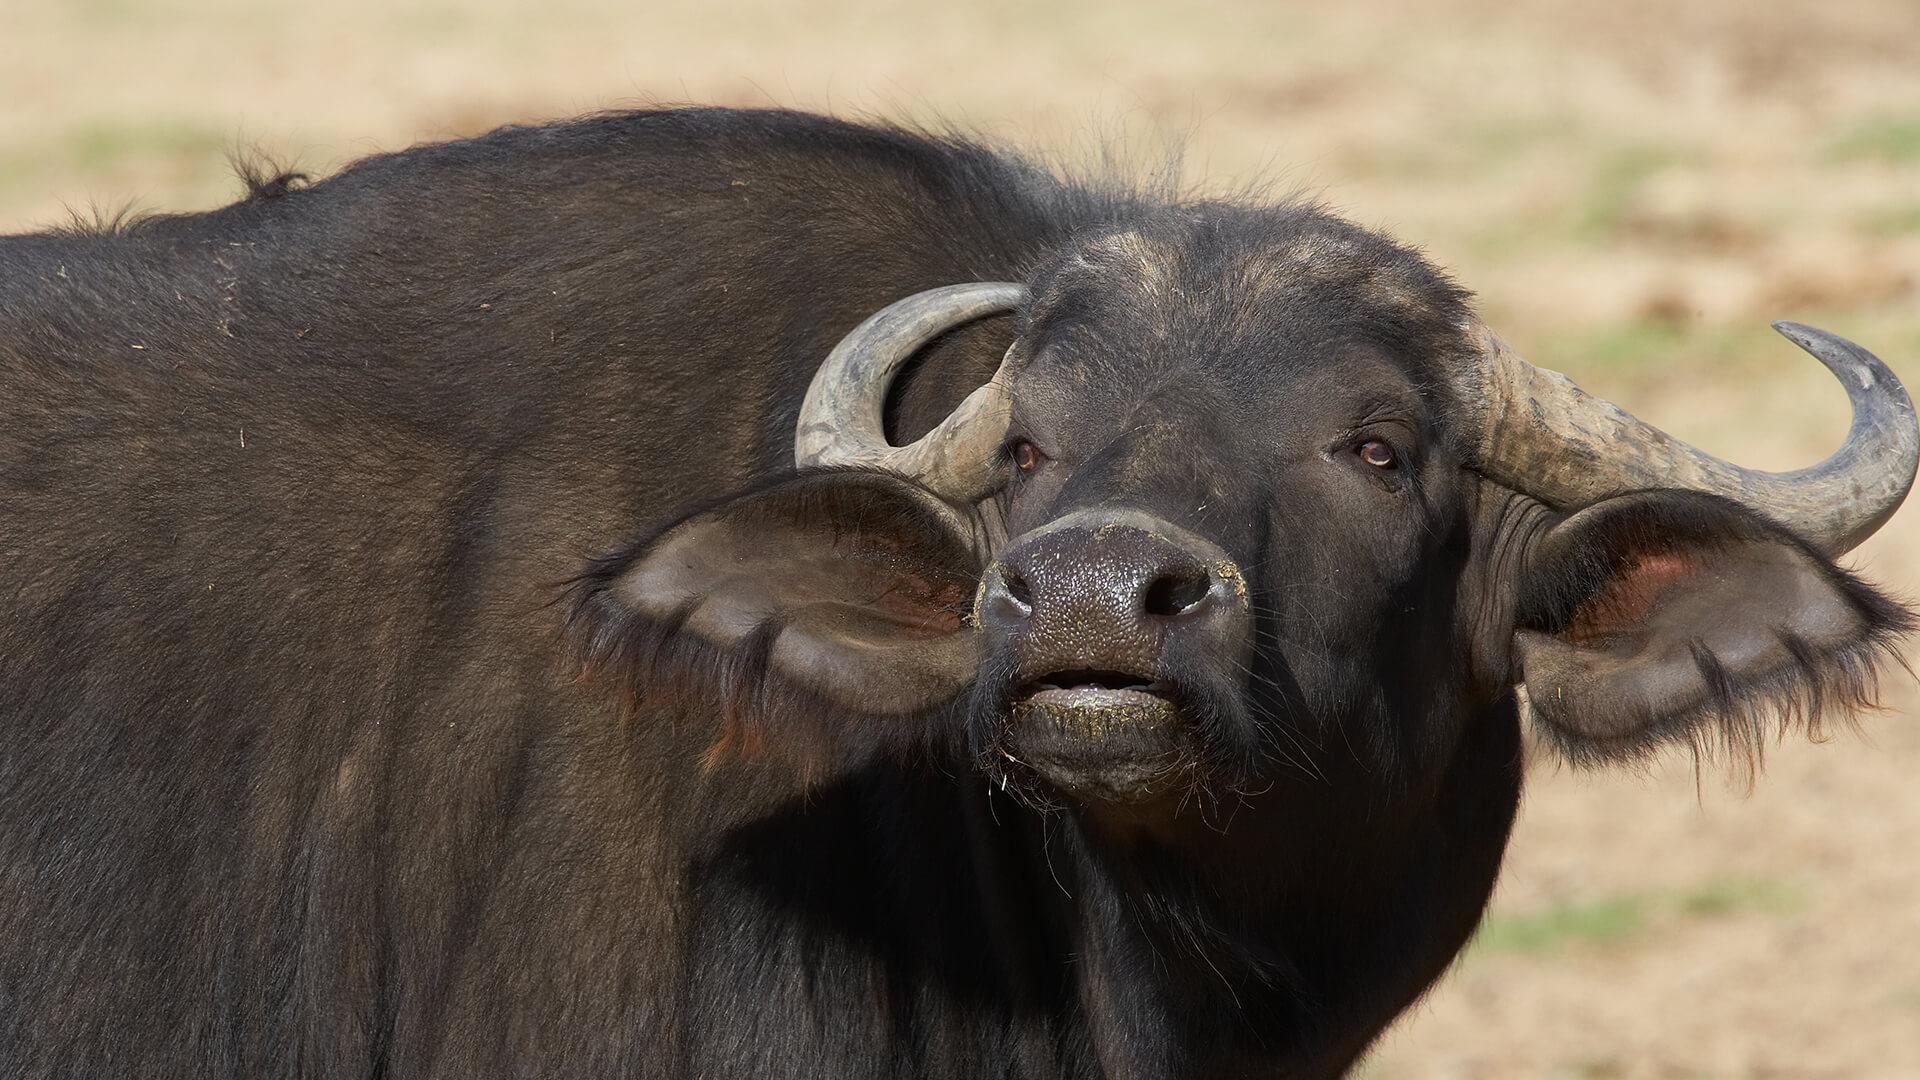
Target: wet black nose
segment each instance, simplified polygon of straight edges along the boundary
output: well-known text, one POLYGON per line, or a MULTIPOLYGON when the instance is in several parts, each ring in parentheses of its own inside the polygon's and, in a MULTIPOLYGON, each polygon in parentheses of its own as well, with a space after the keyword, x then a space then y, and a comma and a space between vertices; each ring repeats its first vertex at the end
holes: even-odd
POLYGON ((1008 626, 1033 618, 1036 601, 1052 609, 1062 606, 1110 620, 1136 621, 1199 615, 1210 604, 1212 579, 1209 569, 1189 553, 1146 531, 1128 527, 1111 527, 1086 537, 1086 530, 1050 534, 1013 551, 999 563, 987 586, 992 617, 1008 626))
POLYGON ((1083 511, 1015 542, 986 576, 978 616, 984 630, 1020 638, 1030 672, 1086 670, 1155 676, 1168 635, 1202 633, 1212 624, 1244 615, 1244 590, 1233 562, 1215 545, 1140 514, 1083 511))

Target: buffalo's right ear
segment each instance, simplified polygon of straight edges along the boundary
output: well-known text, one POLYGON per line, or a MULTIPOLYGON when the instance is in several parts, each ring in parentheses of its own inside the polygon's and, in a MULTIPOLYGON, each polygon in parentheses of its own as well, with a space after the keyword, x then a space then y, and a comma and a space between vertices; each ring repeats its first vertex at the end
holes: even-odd
POLYGON ((696 513, 617 555, 601 560, 574 584, 573 620, 588 671, 618 670, 638 693, 655 687, 713 703, 724 725, 709 762, 734 754, 818 756, 860 735, 899 747, 940 737, 904 721, 955 700, 972 682, 977 648, 969 615, 985 557, 983 535, 971 510, 954 507, 912 483, 878 472, 833 471, 801 475, 696 513))

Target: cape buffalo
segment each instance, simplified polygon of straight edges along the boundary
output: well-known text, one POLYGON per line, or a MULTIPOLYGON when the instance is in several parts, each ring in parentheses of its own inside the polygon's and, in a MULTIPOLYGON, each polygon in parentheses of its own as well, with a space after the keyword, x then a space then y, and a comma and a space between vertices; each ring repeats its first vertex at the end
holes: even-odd
POLYGON ((1892 514, 1912 481, 1920 438, 1899 382, 1866 351, 1812 328, 1780 324, 1847 386, 1855 425, 1834 458, 1794 474, 1755 473, 1702 455, 1519 359, 1472 315, 1465 293, 1415 252, 1309 205, 1180 200, 1109 180, 1074 182, 975 142, 776 111, 660 110, 594 117, 374 157, 309 187, 266 176, 229 208, 0 241, 0 1074, 12 1077, 1066 1077, 1337 1076, 1444 970, 1480 920, 1519 799, 1522 717, 1575 762, 1618 763, 1670 742, 1743 756, 1779 727, 1862 706, 1909 613, 1833 563, 1892 514))

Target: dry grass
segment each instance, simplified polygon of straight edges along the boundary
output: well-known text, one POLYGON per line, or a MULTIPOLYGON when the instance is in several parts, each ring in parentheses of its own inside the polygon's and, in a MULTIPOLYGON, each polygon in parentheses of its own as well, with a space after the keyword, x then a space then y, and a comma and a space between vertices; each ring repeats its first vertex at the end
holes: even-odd
MULTIPOLYGON (((1615 0, 1294 3, 984 2, 934 15, 920 5, 876 2, 593 3, 582 0, 302 4, 229 0, 0 2, 0 228, 58 223, 71 207, 199 209, 234 196, 226 149, 249 143, 322 174, 359 155, 520 120, 658 100, 785 104, 917 119, 940 117, 1073 159, 1106 142, 1147 163, 1179 141, 1196 185, 1313 190, 1355 217, 1422 244, 1481 293, 1483 310, 1525 352, 1716 452, 1776 469, 1808 463, 1836 444, 1845 425, 1843 397, 1816 366, 1763 329, 1776 316, 1824 325, 1869 344, 1920 383, 1920 9, 1908 0, 1615 0)), ((1538 767, 1487 942, 1385 1044, 1367 1069, 1372 1077, 1920 1077, 1920 744, 1914 687, 1901 682, 1865 737, 1779 747, 1750 798, 1679 760, 1647 776, 1579 775, 1538 767)), ((1920 511, 1907 510, 1854 558, 1874 578, 1920 594, 1920 511)))

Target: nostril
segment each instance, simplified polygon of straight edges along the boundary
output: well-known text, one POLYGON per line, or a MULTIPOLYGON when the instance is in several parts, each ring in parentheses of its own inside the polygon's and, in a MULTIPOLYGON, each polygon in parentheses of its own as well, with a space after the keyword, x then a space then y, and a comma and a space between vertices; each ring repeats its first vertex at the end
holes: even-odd
POLYGON ((1144 594, 1143 601, 1146 613, 1153 616, 1170 617, 1188 613, 1203 603, 1209 595, 1211 582, 1207 574, 1198 567, 1182 567, 1163 573, 1149 584, 1144 594))
POLYGON ((1032 611, 1032 598, 1030 588, 1023 576, 1011 568, 1002 567, 999 575, 1006 596, 1013 604, 1021 617, 1030 616, 1032 611))

